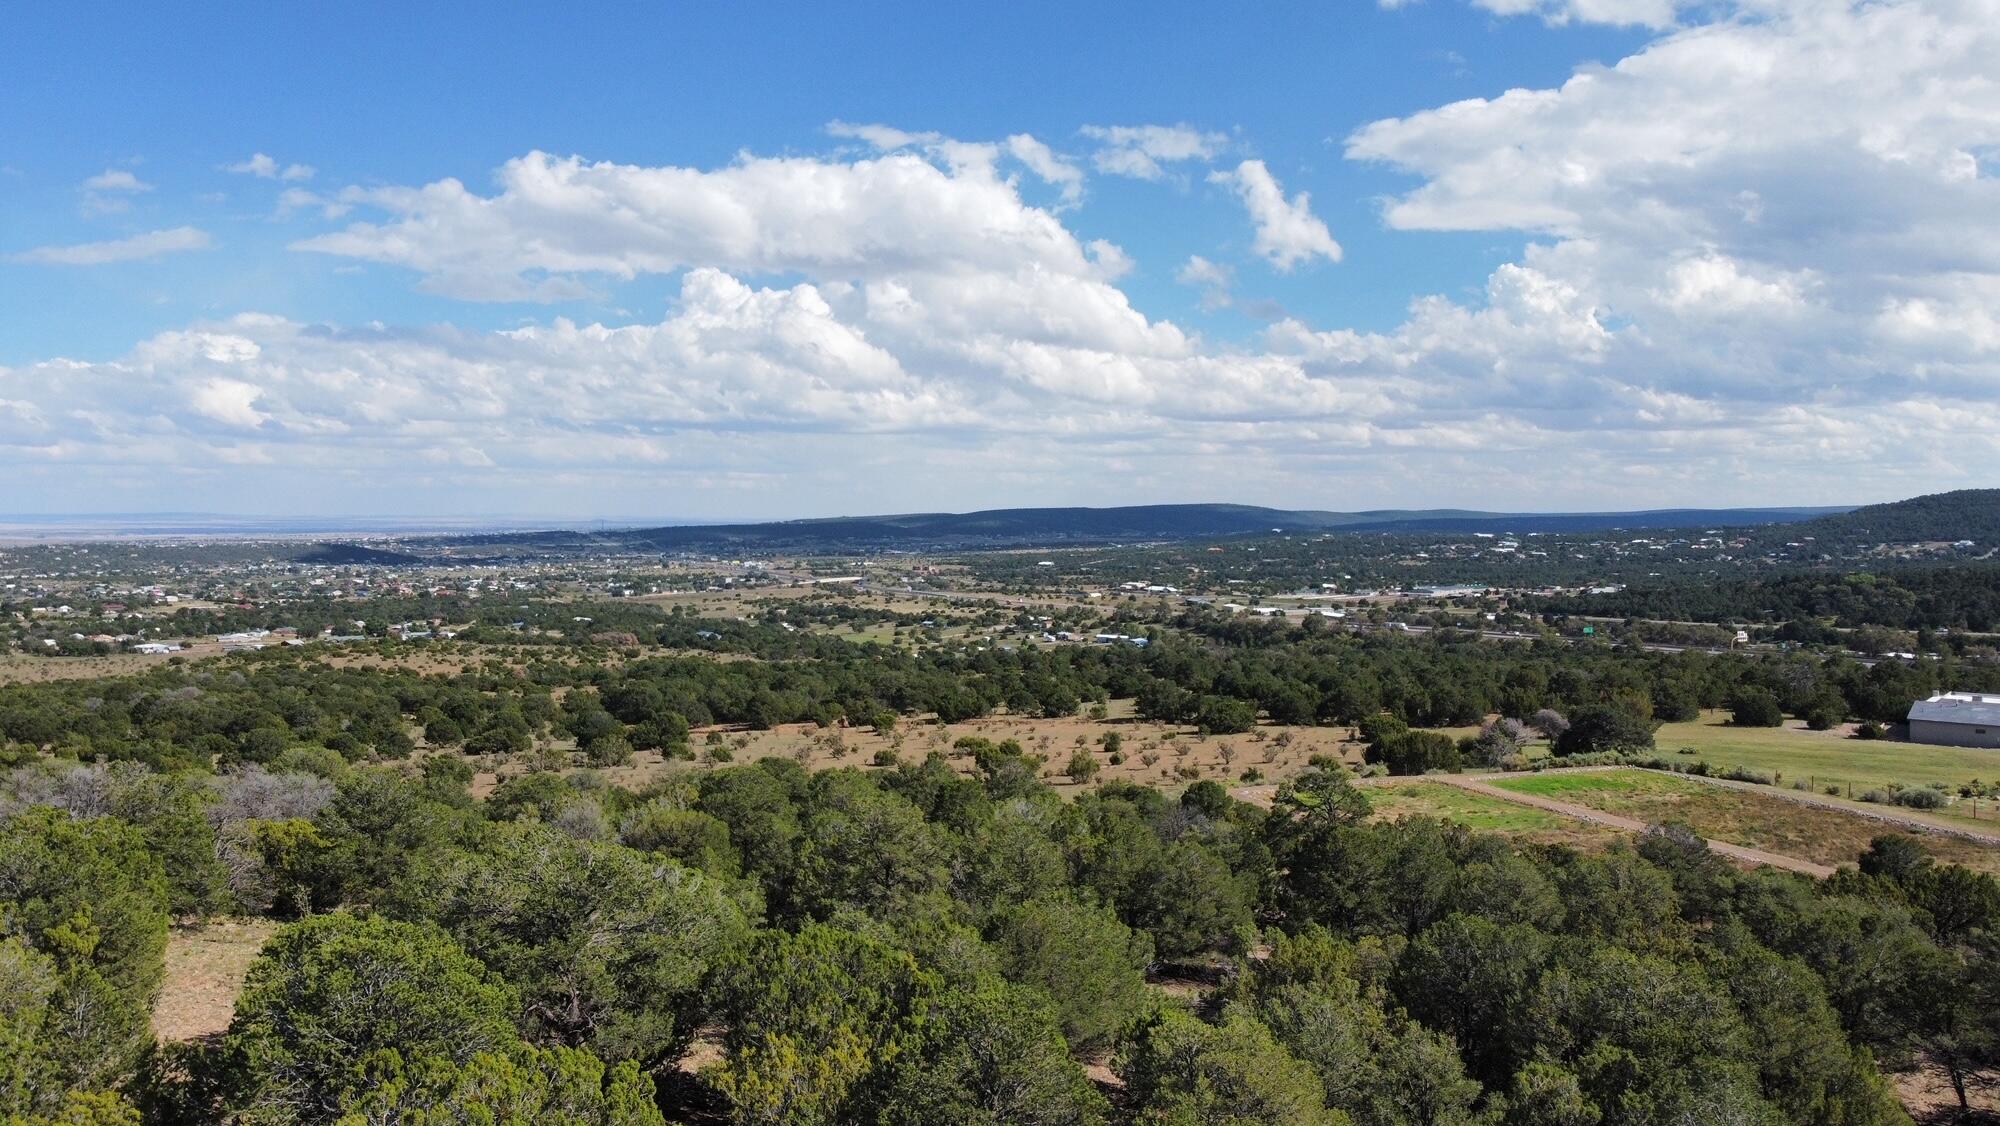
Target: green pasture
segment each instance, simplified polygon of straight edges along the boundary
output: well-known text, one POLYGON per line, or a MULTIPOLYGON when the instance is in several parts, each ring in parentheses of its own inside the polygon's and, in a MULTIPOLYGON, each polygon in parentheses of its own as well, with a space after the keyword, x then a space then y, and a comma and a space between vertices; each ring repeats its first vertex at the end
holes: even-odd
POLYGON ((1515 832, 1574 829, 1577 823, 1560 815, 1469 792, 1447 784, 1430 782, 1413 782, 1369 787, 1367 795, 1377 815, 1391 820, 1415 816, 1447 819, 1477 830, 1515 832))

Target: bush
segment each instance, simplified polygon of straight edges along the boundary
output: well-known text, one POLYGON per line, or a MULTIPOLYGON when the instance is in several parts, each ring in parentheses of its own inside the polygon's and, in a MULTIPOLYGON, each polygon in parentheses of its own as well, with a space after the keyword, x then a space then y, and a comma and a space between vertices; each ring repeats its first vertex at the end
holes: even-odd
POLYGON ((1084 784, 1095 778, 1101 770, 1101 766, 1088 750, 1080 748, 1073 753, 1065 768, 1065 774, 1075 783, 1084 784))
POLYGON ((1910 808, 1924 810, 1935 810, 1944 808, 1948 804, 1946 795, 1940 791, 1926 787, 1924 788, 1909 788, 1896 791, 1892 796, 1894 804, 1910 808))
POLYGON ((1770 773, 1758 771, 1743 767, 1735 766, 1728 769, 1718 776, 1728 780, 1745 782, 1760 785, 1772 785, 1775 781, 1770 773))
POLYGON ((1249 731, 1256 723, 1256 707, 1251 702, 1233 697, 1219 696, 1206 696, 1201 699, 1196 721, 1203 730, 1213 734, 1233 734, 1249 731))
POLYGON ((1371 748, 1371 755, 1379 759, 1393 775, 1416 775, 1435 770, 1454 771, 1460 769, 1461 761, 1458 744, 1448 736, 1433 732, 1409 731, 1390 737, 1376 748, 1371 748))
POLYGON ((1743 727, 1777 727, 1783 724, 1783 713, 1777 700, 1768 690, 1757 688, 1746 688, 1738 691, 1731 700, 1732 725, 1743 727))
POLYGON ((1879 740, 1885 738, 1887 733, 1883 725, 1870 719, 1860 724, 1855 731, 1855 737, 1864 740, 1879 740))

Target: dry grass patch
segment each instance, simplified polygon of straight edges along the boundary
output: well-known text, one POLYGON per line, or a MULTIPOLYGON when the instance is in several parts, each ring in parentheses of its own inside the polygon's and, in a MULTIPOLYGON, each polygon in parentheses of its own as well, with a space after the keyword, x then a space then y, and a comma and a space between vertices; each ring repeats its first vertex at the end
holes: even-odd
POLYGON ((223 919, 196 926, 176 927, 171 931, 165 954, 165 978, 153 1016, 154 1033, 163 1041, 185 1041, 219 1033, 227 1028, 248 969, 265 942, 280 928, 278 923, 262 919, 223 919))
MULTIPOLYGON (((1652 823, 1683 820, 1704 837, 1830 865, 1852 864, 1874 837, 1899 830, 1875 820, 1746 790, 1720 787, 1637 769, 1531 775, 1494 781, 1499 788, 1551 798, 1652 823)), ((1937 859, 2000 875, 2000 849, 1942 835, 1922 834, 1917 839, 1937 859)))
MULTIPOLYGON (((1253 779, 1271 783, 1302 773, 1314 755, 1330 755, 1351 766, 1360 765, 1364 745, 1349 740, 1349 728, 1262 726, 1246 733, 1204 737, 1184 726, 1152 723, 1132 718, 1132 701, 1113 701, 1104 719, 1074 716, 1049 719, 997 715, 946 725, 927 720, 905 720, 887 735, 865 727, 817 727, 812 724, 787 724, 761 732, 738 727, 700 728, 690 734, 695 761, 664 759, 658 752, 639 752, 629 764, 599 771, 611 784, 637 789, 671 775, 774 757, 791 758, 813 771, 837 767, 880 768, 876 756, 884 752, 913 765, 934 751, 946 755, 961 774, 974 773, 972 758, 954 747, 964 737, 1017 741, 1026 752, 1044 756, 1043 777, 1060 792, 1075 793, 1088 787, 1074 784, 1063 772, 1074 752, 1085 748, 1100 765, 1093 785, 1115 780, 1174 789, 1205 778, 1236 787, 1250 771, 1253 779), (1113 732, 1121 738, 1116 763, 1101 739, 1113 732)), ((523 761, 475 763, 474 795, 483 798, 501 781, 532 769, 523 761)))

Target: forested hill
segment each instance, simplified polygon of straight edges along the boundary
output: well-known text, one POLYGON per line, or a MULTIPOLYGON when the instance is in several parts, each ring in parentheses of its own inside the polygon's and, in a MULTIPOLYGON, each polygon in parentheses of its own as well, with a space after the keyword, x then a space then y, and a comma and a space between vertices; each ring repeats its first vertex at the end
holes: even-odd
POLYGON ((1980 564, 1961 567, 1909 567, 1879 572, 1811 573, 1727 581, 1686 582, 1592 594, 1578 592, 1522 601, 1523 608, 1541 612, 1735 624, 1792 623, 1787 635, 1803 641, 1817 636, 1810 623, 1825 622, 1842 629, 1872 626, 1911 630, 1943 628, 1987 632, 2000 627, 2000 565, 1980 564))
POLYGON ((1230 504, 1183 504, 1092 508, 1037 508, 833 518, 736 525, 674 526, 597 533, 551 532, 455 537, 451 544, 534 547, 601 546, 645 550, 727 549, 816 551, 882 548, 964 548, 1193 539, 1278 532, 1307 533, 1338 531, 1580 531, 1615 528, 1741 527, 1802 521, 1842 510, 1823 508, 1692 509, 1585 513, 1507 513, 1466 510, 1372 510, 1352 512, 1277 509, 1230 504))
POLYGON ((295 556, 295 562, 319 565, 378 565, 397 566, 415 564, 425 562, 422 557, 401 552, 374 548, 348 543, 319 543, 295 556))
POLYGON ((1861 547, 1877 544, 1953 543, 1967 540, 1990 549, 2000 544, 2000 489, 1974 489, 1932 494, 1820 516, 1787 530, 1789 535, 1810 536, 1823 548, 1861 547))

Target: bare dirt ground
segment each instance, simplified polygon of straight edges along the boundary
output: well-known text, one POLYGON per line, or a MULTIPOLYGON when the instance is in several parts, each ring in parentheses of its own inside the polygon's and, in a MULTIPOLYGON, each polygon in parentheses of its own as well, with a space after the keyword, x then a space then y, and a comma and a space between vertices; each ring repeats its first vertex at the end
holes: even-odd
POLYGON ((17 653, 0 655, 0 685, 18 683, 38 683, 61 680, 94 679, 135 674, 165 663, 177 656, 191 661, 219 655, 222 651, 219 643, 213 641, 195 642, 179 654, 112 653, 100 656, 74 657, 50 657, 17 653))
POLYGON ((153 1016, 154 1033, 163 1041, 185 1041, 219 1033, 227 1028, 247 971, 262 946, 280 926, 266 919, 221 919, 200 926, 176 927, 170 933, 165 956, 165 979, 153 1016))
POLYGON ((1981 1076, 1981 1082, 1967 1085, 1970 1117, 1961 1117, 1957 1098, 1944 1069, 1927 1062, 1916 1070, 1890 1075, 1897 1098, 1916 1121, 1924 1126, 1972 1126, 2000 1123, 2000 1076, 1981 1076))

